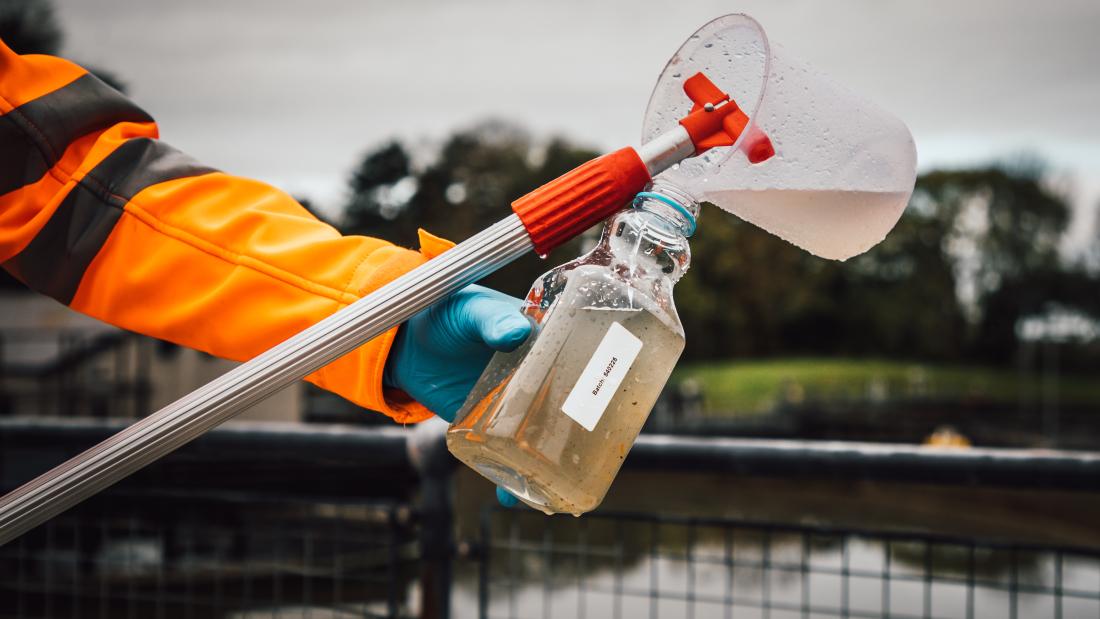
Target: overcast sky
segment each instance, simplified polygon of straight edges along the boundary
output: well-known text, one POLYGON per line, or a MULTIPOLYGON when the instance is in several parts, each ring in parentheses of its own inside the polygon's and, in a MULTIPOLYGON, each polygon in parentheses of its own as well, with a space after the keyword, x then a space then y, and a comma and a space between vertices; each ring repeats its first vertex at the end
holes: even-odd
POLYGON ((67 37, 65 55, 113 70, 129 84, 131 95, 160 122, 163 138, 209 164, 233 173, 260 178, 330 206, 339 203, 350 167, 367 148, 389 138, 438 139, 450 131, 488 117, 510 118, 540 134, 557 133, 604 150, 637 143, 648 94, 668 57, 691 32, 711 18, 729 12, 747 12, 760 20, 772 39, 906 121, 914 133, 922 168, 982 162, 1024 151, 1041 155, 1073 180, 1074 202, 1082 216, 1073 228, 1077 244, 1094 234, 1090 221, 1100 197, 1100 0, 1056 0, 1040 3, 1013 0, 891 1, 881 0, 700 2, 606 1, 479 2, 268 0, 254 2, 215 0, 58 0, 57 6, 67 37))

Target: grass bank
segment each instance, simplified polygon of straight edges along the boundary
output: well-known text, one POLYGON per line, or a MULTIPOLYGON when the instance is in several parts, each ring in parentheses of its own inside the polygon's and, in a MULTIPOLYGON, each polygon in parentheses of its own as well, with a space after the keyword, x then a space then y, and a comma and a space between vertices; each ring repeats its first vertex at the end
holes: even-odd
POLYGON ((782 401, 799 402, 812 400, 837 401, 882 401, 922 398, 959 401, 976 401, 1018 405, 1022 402, 1036 404, 1055 394, 1060 405, 1096 405, 1100 410, 1100 379, 1072 376, 1049 377, 1010 369, 957 365, 933 365, 890 360, 818 358, 789 358, 783 359, 685 364, 676 371, 672 380, 679 382, 689 379, 697 381, 703 390, 706 412, 713 414, 751 414, 769 411, 782 401))

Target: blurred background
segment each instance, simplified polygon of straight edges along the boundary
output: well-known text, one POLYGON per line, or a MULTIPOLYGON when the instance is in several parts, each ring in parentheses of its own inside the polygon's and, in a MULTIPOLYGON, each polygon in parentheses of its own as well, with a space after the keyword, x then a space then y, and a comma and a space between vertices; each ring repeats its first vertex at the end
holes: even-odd
MULTIPOLYGON (((648 94, 668 57, 693 30, 722 13, 746 11, 795 54, 906 121, 917 143, 921 172, 909 207, 885 243, 845 263, 821 260, 710 206, 702 212, 690 270, 675 290, 688 348, 647 425, 647 433, 681 438, 730 437, 726 459, 691 468, 678 456, 646 451, 621 476, 600 513, 577 521, 492 510, 489 484, 464 470, 448 481, 446 578, 431 570, 425 549, 431 490, 404 465, 368 460, 353 447, 407 438, 379 416, 302 383, 245 414, 238 433, 176 458, 116 496, 25 543, 4 564, 10 616, 49 616, 53 613, 231 616, 286 612, 324 616, 438 616, 447 609, 430 592, 457 572, 447 598, 457 616, 550 616, 557 612, 605 616, 647 610, 654 616, 1097 616, 1100 612, 1100 508, 1094 452, 1100 448, 1100 106, 1100 5, 1093 1, 944 3, 836 1, 716 3, 288 2, 1 0, 0 38, 20 53, 56 53, 86 66, 154 115, 165 140, 218 169, 271 182, 338 229, 415 247, 417 227, 459 241, 503 217, 511 200, 602 152, 638 142, 648 94), (897 447, 914 469, 883 464, 871 443, 897 447), (347 451, 326 455, 318 433, 343 435, 347 451), (151 495, 172 496, 184 506, 146 512, 151 495), (825 452, 822 441, 852 441, 845 457, 825 452), (353 484, 318 483, 317 476, 335 472, 353 484), (273 421, 298 424, 296 444, 273 421), (222 501, 227 495, 251 497, 249 509, 222 501), (270 490, 262 510, 251 494, 270 490), (286 453, 284 463, 257 453, 286 453)), ((5 419, 3 482, 11 487, 129 419, 146 414, 224 372, 233 364, 104 326, 25 290, 5 273, 0 294, 0 418, 5 419)), ((596 229, 543 259, 531 256, 488 278, 487 284, 521 297, 537 275, 593 246, 596 229)))

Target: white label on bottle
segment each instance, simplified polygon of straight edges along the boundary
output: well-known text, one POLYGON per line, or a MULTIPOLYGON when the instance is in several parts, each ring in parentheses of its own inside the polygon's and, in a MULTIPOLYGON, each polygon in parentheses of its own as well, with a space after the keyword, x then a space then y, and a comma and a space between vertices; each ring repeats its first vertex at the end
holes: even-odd
POLYGON ((590 432, 594 429, 642 348, 643 342, 619 323, 613 323, 610 327, 585 367, 573 388, 562 405, 562 411, 590 432))

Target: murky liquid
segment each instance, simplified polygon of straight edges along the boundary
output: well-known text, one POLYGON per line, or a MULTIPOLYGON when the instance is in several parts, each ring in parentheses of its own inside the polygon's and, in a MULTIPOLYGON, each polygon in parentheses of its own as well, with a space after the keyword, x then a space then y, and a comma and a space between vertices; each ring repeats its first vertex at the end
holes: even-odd
POLYGON ((708 192, 706 199, 784 239, 820 257, 843 260, 864 252, 882 240, 893 227, 903 211, 909 192, 885 192, 769 189, 771 190, 740 190, 708 192))
POLYGON ((625 309, 582 307, 554 307, 541 325, 540 332, 516 352, 495 355, 447 435, 448 448, 459 459, 536 509, 549 513, 570 513, 577 515, 594 509, 602 500, 668 378, 684 346, 683 332, 658 308, 643 302, 641 307, 625 309), (615 322, 642 341, 642 347, 591 432, 561 409, 597 348, 615 322))

